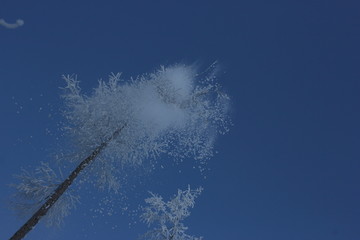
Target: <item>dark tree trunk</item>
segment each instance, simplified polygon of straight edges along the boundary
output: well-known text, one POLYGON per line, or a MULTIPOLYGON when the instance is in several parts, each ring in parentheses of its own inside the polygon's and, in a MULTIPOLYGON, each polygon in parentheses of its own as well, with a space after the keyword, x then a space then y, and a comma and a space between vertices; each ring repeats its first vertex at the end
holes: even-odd
POLYGON ((116 138, 124 127, 122 127, 114 132, 113 135, 94 150, 91 155, 90 155, 79 164, 76 168, 56 189, 53 194, 48 197, 47 200, 41 207, 38 211, 34 213, 32 217, 8 240, 18 240, 23 238, 28 232, 32 230, 39 221, 48 211, 56 202, 72 183, 82 170, 88 166, 101 152, 108 144, 112 139, 116 138))

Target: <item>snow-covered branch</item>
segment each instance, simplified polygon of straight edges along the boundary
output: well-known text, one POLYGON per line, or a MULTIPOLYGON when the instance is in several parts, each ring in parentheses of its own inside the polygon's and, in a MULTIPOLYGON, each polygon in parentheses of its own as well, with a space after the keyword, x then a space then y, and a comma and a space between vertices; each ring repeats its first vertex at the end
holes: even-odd
POLYGON ((148 206, 144 208, 144 212, 141 216, 142 221, 146 223, 150 226, 155 225, 154 229, 149 231, 143 235, 143 238, 151 240, 201 240, 202 238, 191 236, 184 232, 188 229, 182 222, 186 217, 190 216, 190 212, 189 208, 193 208, 195 203, 195 199, 200 195, 202 188, 191 190, 189 186, 187 190, 178 190, 178 193, 170 200, 166 202, 162 199, 162 197, 152 193, 150 198, 144 199, 148 206))
POLYGON ((228 115, 229 103, 229 97, 220 91, 220 87, 213 72, 209 72, 198 74, 196 67, 183 65, 175 65, 168 67, 162 67, 153 73, 141 75, 128 81, 121 80, 121 74, 111 74, 108 81, 100 80, 98 85, 91 94, 86 95, 82 93, 75 75, 64 76, 66 83, 63 96, 66 105, 65 116, 68 121, 64 128, 73 141, 79 156, 86 156, 112 134, 114 130, 126 124, 120 135, 108 144, 107 148, 101 154, 102 161, 94 162, 93 169, 112 170, 103 172, 104 175, 98 177, 102 186, 109 178, 111 186, 119 186, 113 181, 117 178, 112 176, 126 164, 139 165, 146 159, 156 158, 162 154, 166 154, 177 160, 189 158, 205 161, 213 155, 213 145, 216 135, 227 132, 230 124, 228 115))
MULTIPOLYGON (((12 206, 19 216, 23 216, 24 217, 30 215, 40 208, 40 207, 55 190, 62 181, 62 176, 58 174, 46 163, 41 163, 41 165, 35 168, 35 171, 31 173, 25 170, 22 171, 22 174, 15 176, 21 181, 17 184, 10 185, 18 190, 13 197, 12 206)), ((79 197, 75 195, 70 191, 69 191, 63 195, 49 211, 44 219, 47 225, 60 225, 65 217, 69 214, 71 209, 75 207, 79 200, 79 197)))

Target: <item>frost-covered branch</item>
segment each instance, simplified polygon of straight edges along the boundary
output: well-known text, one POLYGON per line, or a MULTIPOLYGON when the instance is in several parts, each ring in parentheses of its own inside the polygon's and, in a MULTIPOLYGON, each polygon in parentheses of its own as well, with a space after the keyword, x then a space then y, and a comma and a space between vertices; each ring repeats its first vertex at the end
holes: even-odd
MULTIPOLYGON (((51 194, 53 194, 55 190, 62 181, 62 176, 58 174, 46 163, 42 162, 40 166, 36 167, 35 171, 31 173, 25 170, 22 171, 22 174, 15 176, 21 181, 17 184, 10 185, 15 188, 17 191, 12 200, 12 206, 19 216, 26 217, 30 215, 41 207, 51 194)), ((72 191, 67 191, 56 203, 49 211, 44 220, 48 226, 55 225, 59 226, 62 222, 64 217, 68 216, 71 209, 75 207, 76 203, 79 201, 79 197, 73 194, 72 191)))
MULTIPOLYGON (((102 172, 108 176, 99 176, 102 187, 107 179, 117 179, 113 175, 126 164, 139 165, 146 159, 156 158, 162 154, 166 154, 177 160, 196 158, 201 164, 213 155, 213 145, 216 135, 227 132, 230 122, 228 115, 229 103, 229 97, 221 91, 221 87, 216 81, 216 77, 211 69, 204 73, 198 75, 196 67, 183 65, 175 65, 168 67, 162 67, 153 73, 141 75, 128 81, 121 79, 121 74, 111 74, 108 81, 100 80, 98 85, 91 94, 86 95, 82 93, 76 75, 63 76, 67 84, 64 90, 63 97, 66 103, 65 116, 68 121, 64 128, 71 137, 79 156, 86 156, 116 129, 125 124, 127 125, 116 139, 110 143, 101 155, 102 160, 95 163, 94 169, 107 169, 112 171, 102 172)), ((118 185, 111 181, 112 186, 118 185)))
POLYGON ((195 199, 200 195, 202 188, 191 190, 189 186, 187 190, 178 190, 178 193, 172 199, 167 202, 163 201, 162 197, 152 193, 150 198, 144 199, 148 206, 144 208, 144 212, 141 216, 142 221, 146 223, 150 226, 155 225, 154 229, 144 234, 143 238, 151 240, 201 240, 202 238, 191 236, 184 232, 188 229, 182 222, 186 217, 190 216, 190 212, 189 208, 193 208, 195 203, 195 199))

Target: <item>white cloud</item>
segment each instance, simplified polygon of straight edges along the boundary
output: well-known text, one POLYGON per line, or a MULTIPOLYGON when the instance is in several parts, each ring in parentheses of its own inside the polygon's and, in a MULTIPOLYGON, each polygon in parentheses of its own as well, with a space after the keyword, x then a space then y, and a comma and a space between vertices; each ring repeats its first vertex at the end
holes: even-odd
POLYGON ((4 26, 6 28, 10 29, 14 29, 19 27, 23 25, 24 25, 24 21, 21 19, 16 20, 16 22, 14 23, 7 23, 4 19, 0 19, 0 25, 4 26))

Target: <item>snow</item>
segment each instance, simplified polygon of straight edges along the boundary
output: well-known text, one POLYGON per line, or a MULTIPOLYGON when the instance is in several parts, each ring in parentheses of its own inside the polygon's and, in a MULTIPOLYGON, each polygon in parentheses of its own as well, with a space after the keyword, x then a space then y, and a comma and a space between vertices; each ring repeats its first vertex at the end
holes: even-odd
POLYGON ((156 77, 160 78, 164 82, 168 81, 169 85, 177 92, 177 96, 180 100, 184 100, 190 97, 192 90, 193 92, 194 86, 194 82, 196 75, 196 73, 194 67, 182 65, 177 65, 168 68, 164 68, 160 71, 156 77))
POLYGON ((158 98, 158 94, 154 86, 147 86, 142 89, 141 90, 139 98, 137 98, 134 104, 138 106, 138 110, 136 114, 137 121, 141 121, 142 126, 147 126, 150 130, 156 132, 153 134, 158 134, 157 132, 162 131, 171 127, 177 127, 185 122, 185 111, 180 108, 176 105, 167 103, 158 98))

